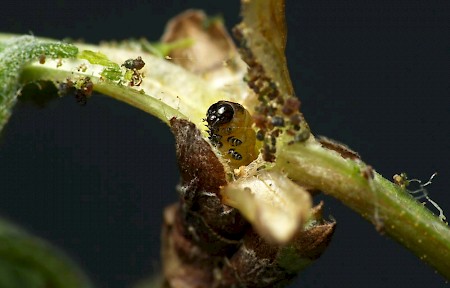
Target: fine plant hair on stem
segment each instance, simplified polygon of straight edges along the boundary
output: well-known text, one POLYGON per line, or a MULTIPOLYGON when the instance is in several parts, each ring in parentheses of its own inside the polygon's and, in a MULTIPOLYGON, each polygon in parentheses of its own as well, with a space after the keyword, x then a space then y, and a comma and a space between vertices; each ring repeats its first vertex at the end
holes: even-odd
POLYGON ((409 183, 407 185, 411 184, 411 182, 415 182, 419 184, 420 188, 412 191, 408 190, 408 194, 409 193, 414 196, 415 200, 419 200, 424 198, 430 203, 438 210, 439 214, 439 219, 440 219, 444 222, 446 222, 446 217, 443 210, 436 202, 432 200, 429 196, 428 190, 424 187, 431 185, 432 183, 433 178, 437 175, 437 171, 431 175, 429 179, 426 183, 422 184, 422 181, 418 179, 413 179, 405 180, 409 183), (417 196, 416 197, 417 194, 421 194, 417 196))

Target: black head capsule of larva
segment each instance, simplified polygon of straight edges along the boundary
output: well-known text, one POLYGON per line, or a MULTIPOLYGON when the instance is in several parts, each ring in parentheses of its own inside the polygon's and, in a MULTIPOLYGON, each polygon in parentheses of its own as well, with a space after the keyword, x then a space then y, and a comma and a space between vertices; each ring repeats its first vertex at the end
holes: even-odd
POLYGON ((207 112, 206 116, 206 120, 209 128, 213 127, 213 128, 217 125, 222 125, 228 123, 233 119, 234 115, 234 110, 232 106, 232 105, 225 101, 220 101, 210 106, 207 112))

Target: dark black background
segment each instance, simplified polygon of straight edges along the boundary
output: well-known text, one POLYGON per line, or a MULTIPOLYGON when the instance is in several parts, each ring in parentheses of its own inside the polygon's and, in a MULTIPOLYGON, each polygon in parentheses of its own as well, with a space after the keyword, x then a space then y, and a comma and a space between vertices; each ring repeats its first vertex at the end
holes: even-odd
MULTIPOLYGON (((106 97, 95 95, 86 107, 80 107, 71 96, 52 102, 43 110, 28 104, 18 103, 0 141, 0 213, 62 248, 82 266, 100 287, 126 287, 158 270, 161 216, 163 207, 176 200, 175 186, 178 180, 173 138, 166 126, 145 113, 106 97)), ((430 189, 431 196, 450 215, 449 178, 450 120, 449 116, 450 44, 449 29, 450 1, 368 1, 300 1, 288 0, 287 4, 288 38, 287 56, 291 75, 296 91, 302 102, 302 109, 314 133, 327 136, 345 143, 360 153, 364 160, 387 178, 398 172, 405 171, 411 176, 425 180, 435 171, 440 172, 430 189)), ((221 13, 229 28, 239 21, 239 1, 130 1, 60 1, 2 1, 0 12, 0 32, 27 33, 59 39, 69 37, 95 43, 99 41, 143 36, 156 41, 161 34, 166 20, 187 8, 203 8, 210 14, 221 13)), ((292 287, 444 287, 445 280, 401 246, 376 232, 374 227, 334 199, 321 196, 326 202, 326 212, 337 219, 338 225, 333 241, 323 257, 303 273, 292 287)))

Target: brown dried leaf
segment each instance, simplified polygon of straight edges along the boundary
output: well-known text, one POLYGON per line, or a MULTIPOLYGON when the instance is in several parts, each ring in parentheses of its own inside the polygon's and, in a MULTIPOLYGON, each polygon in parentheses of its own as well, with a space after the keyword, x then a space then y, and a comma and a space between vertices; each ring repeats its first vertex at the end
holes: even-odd
POLYGON ((325 223, 318 224, 311 227, 312 228, 307 230, 299 237, 297 237, 293 243, 293 246, 297 249, 297 253, 303 257, 312 260, 318 259, 328 246, 331 240, 335 230, 336 226, 336 222, 323 222, 325 223))
POLYGON ((328 149, 333 150, 340 154, 343 158, 347 159, 347 158, 355 160, 357 159, 361 159, 360 155, 356 152, 354 151, 346 145, 339 142, 335 140, 328 138, 324 136, 317 136, 316 139, 322 146, 328 149))
POLYGON ((212 82, 213 86, 222 86, 225 84, 236 86, 242 86, 240 93, 244 93, 245 91, 241 80, 247 68, 240 58, 236 48, 231 38, 221 20, 217 19, 208 18, 202 10, 188 10, 169 20, 161 41, 168 43, 190 38, 194 43, 189 47, 172 50, 169 55, 171 61, 185 68, 190 71, 200 75, 212 82), (239 81, 242 85, 237 85, 239 81))

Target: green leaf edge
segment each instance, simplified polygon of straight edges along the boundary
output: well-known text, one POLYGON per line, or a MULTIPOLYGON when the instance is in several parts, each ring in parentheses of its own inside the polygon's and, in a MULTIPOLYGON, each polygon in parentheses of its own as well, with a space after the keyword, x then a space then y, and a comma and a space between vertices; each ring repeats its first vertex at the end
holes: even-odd
MULTIPOLYGON (((22 229, 4 219, 0 218, 0 258, 4 264, 10 265, 5 269, 12 268, 17 271, 25 271, 30 274, 26 276, 22 274, 22 278, 29 276, 44 282, 47 288, 91 288, 93 285, 86 275, 80 270, 78 266, 61 251, 40 238, 30 235, 22 229)), ((23 283, 27 279, 15 279, 23 283)), ((0 269, 2 265, 0 261, 0 269)))
POLYGON ((41 40, 31 35, 25 35, 8 39, 0 45, 3 48, 0 52, 0 132, 6 123, 11 115, 11 110, 16 102, 17 92, 20 87, 19 81, 20 75, 24 67, 33 60, 40 57, 59 58, 68 58, 75 57, 78 53, 78 48, 73 45, 61 42, 50 42, 45 40, 41 40))

